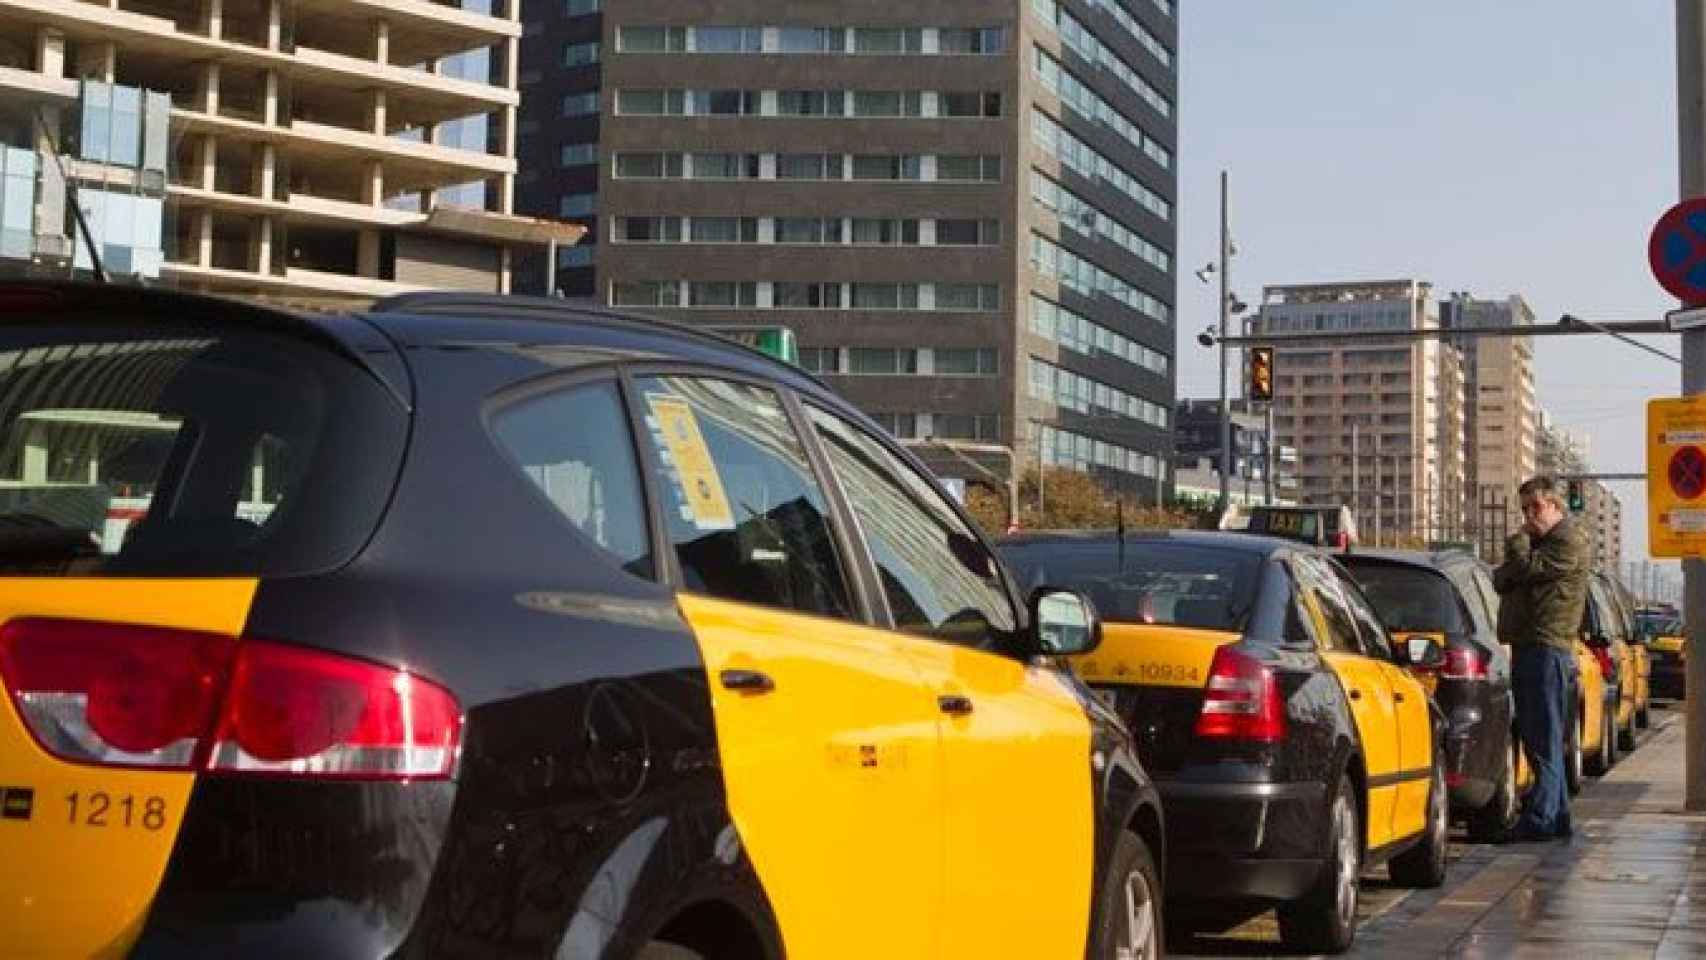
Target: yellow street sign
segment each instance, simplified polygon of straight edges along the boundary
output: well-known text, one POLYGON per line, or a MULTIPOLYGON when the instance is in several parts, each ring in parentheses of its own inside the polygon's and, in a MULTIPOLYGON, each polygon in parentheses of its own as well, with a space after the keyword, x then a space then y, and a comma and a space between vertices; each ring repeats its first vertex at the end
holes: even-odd
POLYGON ((1677 398, 1658 398, 1649 401, 1647 423, 1647 471, 1649 550, 1654 558, 1706 557, 1706 395, 1677 398))

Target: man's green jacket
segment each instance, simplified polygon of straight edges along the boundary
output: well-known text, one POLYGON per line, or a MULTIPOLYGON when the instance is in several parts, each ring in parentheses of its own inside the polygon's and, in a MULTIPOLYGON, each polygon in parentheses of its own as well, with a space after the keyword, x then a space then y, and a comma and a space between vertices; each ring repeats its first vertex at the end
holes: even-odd
POLYGON ((1565 517, 1544 536, 1532 541, 1525 531, 1508 537, 1504 562, 1494 570, 1494 585, 1501 597, 1498 625, 1499 639, 1517 648, 1537 642, 1572 652, 1583 617, 1592 565, 1591 548, 1586 532, 1571 518, 1565 517))

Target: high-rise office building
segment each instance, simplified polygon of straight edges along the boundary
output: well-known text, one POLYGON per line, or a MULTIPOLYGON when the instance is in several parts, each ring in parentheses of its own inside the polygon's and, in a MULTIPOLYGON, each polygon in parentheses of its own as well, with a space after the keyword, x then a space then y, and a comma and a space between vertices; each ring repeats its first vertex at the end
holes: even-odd
POLYGON ((553 242, 572 243, 580 232, 566 225, 512 215, 520 8, 482 0, 453 4, 398 0, 194 0, 171 4, 142 0, 0 0, 0 137, 7 181, 0 269, 56 275, 86 266, 88 240, 77 236, 72 204, 83 211, 99 252, 119 270, 179 285, 290 301, 359 300, 424 288, 509 290, 516 251, 553 242))
MULTIPOLYGON (((761 0, 724 0, 695 4, 633 0, 601 10, 595 0, 566 0, 524 25, 521 209, 593 224, 597 242, 559 257, 558 290, 692 323, 784 325, 797 333, 803 360, 900 437, 999 451, 984 472, 1005 476, 1013 457, 1093 471, 1121 492, 1155 497, 1168 474, 1175 378, 1177 13, 1171 0, 983 0, 779 5, 761 0)), ((951 475, 967 458, 943 456, 931 463, 951 475)))
MULTIPOLYGON (((1298 448, 1299 495, 1303 502, 1353 506, 1363 538, 1401 536, 1431 540, 1460 538, 1465 531, 1465 411, 1463 357, 1454 346, 1429 337, 1279 346, 1274 354, 1275 428, 1279 444, 1298 448)), ((1428 282, 1404 280, 1266 287, 1256 327, 1266 333, 1406 331, 1439 327, 1428 282)))
MULTIPOLYGON (((1494 556, 1507 535, 1521 525, 1517 491, 1520 484, 1536 473, 1538 452, 1538 405, 1536 397, 1532 338, 1524 336, 1470 336, 1455 341, 1464 358, 1467 438, 1466 507, 1484 556, 1494 556)), ((1466 293, 1454 293, 1441 303, 1442 325, 1454 329, 1533 327, 1535 316, 1521 295, 1513 295, 1501 300, 1479 300, 1466 293)))

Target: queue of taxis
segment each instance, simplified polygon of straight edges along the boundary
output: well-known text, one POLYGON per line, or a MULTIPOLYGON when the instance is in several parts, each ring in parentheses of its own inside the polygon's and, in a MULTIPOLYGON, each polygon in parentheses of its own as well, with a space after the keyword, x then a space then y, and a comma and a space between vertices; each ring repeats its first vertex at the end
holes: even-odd
POLYGON ((1353 579, 1328 553, 1294 541, 1244 533, 1178 532, 1124 536, 1114 532, 1020 535, 1003 539, 1001 549, 1023 584, 1064 584, 1089 594, 1103 618, 1103 643, 1096 651, 1071 658, 1072 668, 1129 723, 1143 764, 1158 784, 1165 805, 1168 895, 1177 901, 1258 901, 1276 904, 1282 938, 1297 949, 1338 952, 1355 937, 1360 875, 1365 867, 1385 861, 1397 884, 1434 887, 1443 880, 1448 816, 1444 721, 1421 682, 1409 673, 1408 645, 1396 645, 1353 579))
MULTIPOLYGON (((965 515, 907 452, 811 376, 705 333, 540 300, 410 295, 358 316, 301 315, 156 290, 0 284, 0 572, 0 954, 34 956, 542 956, 619 960, 881 957, 1150 958, 1161 952, 1165 834, 1159 799, 1120 720, 1057 661, 1094 652, 1101 626, 1083 597, 1052 585, 1023 594, 965 515), (120 493, 141 516, 108 526, 109 501, 120 493)), ((1240 654, 1204 723, 1244 751, 1275 751, 1291 729, 1290 765, 1310 763, 1308 745, 1336 750, 1331 791, 1282 788, 1312 802, 1287 816, 1368 824, 1368 847, 1395 850, 1426 834, 1430 744, 1416 701, 1386 719, 1354 720, 1320 662, 1341 657, 1371 716, 1395 710, 1381 665, 1319 644, 1377 642, 1336 600, 1313 603, 1274 669, 1240 654), (1332 721, 1284 717, 1269 698, 1280 676, 1332 721)), ((1288 835, 1283 848, 1319 861, 1331 832, 1288 835)), ((1288 616, 1266 592, 1252 623, 1277 624, 1288 616)), ((1319 560, 1297 560, 1304 577, 1329 578, 1319 560)), ((1364 837, 1333 847, 1354 863, 1364 837)), ((1309 891, 1338 889, 1298 872, 1309 891)))
POLYGON ((1443 749, 1453 812, 1466 819, 1471 839, 1488 842, 1501 841, 1515 825, 1533 776, 1516 729, 1510 648, 1497 638, 1498 597, 1486 566, 1467 552, 1452 550, 1437 551, 1357 550, 1337 557, 1359 583, 1396 644, 1410 645, 1411 669, 1429 690, 1447 720, 1443 749))
POLYGON ((1686 694, 1686 637, 1681 616, 1672 610, 1652 608, 1638 611, 1637 628, 1649 653, 1651 665, 1651 695, 1673 699, 1682 699, 1686 694))

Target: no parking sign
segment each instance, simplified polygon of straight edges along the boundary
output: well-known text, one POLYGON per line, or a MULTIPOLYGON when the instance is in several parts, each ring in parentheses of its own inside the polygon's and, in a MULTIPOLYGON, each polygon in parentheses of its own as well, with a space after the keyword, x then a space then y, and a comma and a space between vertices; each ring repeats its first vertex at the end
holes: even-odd
POLYGON ((1648 405, 1648 513, 1650 553, 1657 558, 1706 557, 1706 395, 1689 397, 1652 399, 1648 405))

